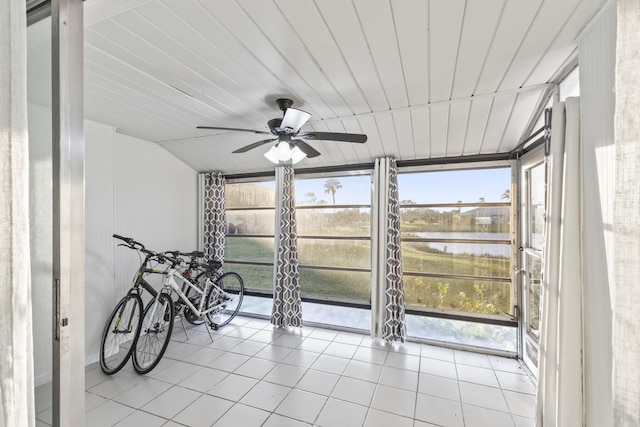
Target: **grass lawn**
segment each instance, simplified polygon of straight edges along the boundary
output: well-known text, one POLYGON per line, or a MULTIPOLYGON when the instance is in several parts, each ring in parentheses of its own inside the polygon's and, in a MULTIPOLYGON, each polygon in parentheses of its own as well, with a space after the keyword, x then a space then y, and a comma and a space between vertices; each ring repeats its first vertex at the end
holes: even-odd
MULTIPOLYGON (((405 301, 410 305, 486 313, 506 313, 510 311, 510 283, 489 280, 450 279, 408 276, 404 275, 405 301)), ((402 248, 404 272, 417 272, 509 278, 510 260, 500 257, 446 254, 431 250, 424 244, 406 242, 402 248)), ((370 272, 330 271, 306 268, 300 268, 302 292, 309 295, 343 298, 368 301, 370 297, 370 272)), ((299 239, 299 260, 302 265, 310 265, 342 267, 370 268, 370 241, 303 240, 299 239)), ((273 263, 274 255, 273 240, 269 238, 228 238, 224 256, 228 260, 235 260, 273 263)), ((240 274, 248 288, 271 290, 273 285, 273 266, 228 264, 224 271, 234 271, 240 274)))

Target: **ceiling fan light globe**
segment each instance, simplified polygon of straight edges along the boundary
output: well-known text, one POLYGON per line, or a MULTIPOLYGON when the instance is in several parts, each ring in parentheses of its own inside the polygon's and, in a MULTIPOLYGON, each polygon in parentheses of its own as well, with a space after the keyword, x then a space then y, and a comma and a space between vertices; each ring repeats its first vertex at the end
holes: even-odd
POLYGON ((289 143, 284 141, 281 142, 276 145, 277 155, 277 157, 280 162, 285 162, 290 160, 292 156, 291 148, 289 143))
POLYGON ((303 152, 299 147, 295 146, 291 149, 291 164, 295 164, 307 157, 306 153, 303 152))
POLYGON ((279 164, 280 162, 277 155, 277 150, 276 146, 272 146, 270 150, 265 153, 264 156, 270 161, 275 164, 279 164))

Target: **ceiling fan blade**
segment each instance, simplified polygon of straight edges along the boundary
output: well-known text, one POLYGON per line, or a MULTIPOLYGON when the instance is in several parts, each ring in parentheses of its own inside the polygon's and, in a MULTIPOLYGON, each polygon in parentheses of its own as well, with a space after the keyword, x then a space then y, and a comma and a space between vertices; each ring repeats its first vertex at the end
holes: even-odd
POLYGON ((367 140, 367 136, 363 134, 338 133, 332 132, 305 132, 301 134, 300 133, 299 137, 312 140, 342 141, 344 142, 359 143, 365 143, 367 140))
POLYGON ((271 132, 256 130, 248 129, 234 128, 224 127, 202 126, 197 126, 198 129, 220 130, 234 131, 249 132, 257 134, 271 134, 271 132))
POLYGON ((268 139, 262 140, 248 145, 232 152, 235 154, 236 153, 243 153, 271 142, 278 140, 278 138, 270 138, 268 139))
POLYGON ((297 133, 302 126, 306 123, 311 116, 311 114, 304 111, 293 108, 287 108, 287 109, 280 125, 280 128, 284 129, 287 128, 291 128, 293 134, 297 133))
POLYGON ((295 139, 293 140, 292 140, 295 144, 297 146, 301 149, 300 150, 306 154, 308 158, 318 157, 321 153, 316 150, 308 144, 302 140, 300 139, 295 139))

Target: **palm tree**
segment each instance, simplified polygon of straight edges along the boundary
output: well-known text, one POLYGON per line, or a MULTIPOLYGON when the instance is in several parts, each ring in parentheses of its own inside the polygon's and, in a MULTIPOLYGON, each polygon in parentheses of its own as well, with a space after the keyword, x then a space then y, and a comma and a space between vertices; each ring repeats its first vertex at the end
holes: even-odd
POLYGON ((342 186, 339 180, 334 178, 331 178, 326 181, 324 185, 326 195, 327 194, 331 194, 332 196, 333 203, 335 206, 335 195, 336 191, 342 188, 342 186))

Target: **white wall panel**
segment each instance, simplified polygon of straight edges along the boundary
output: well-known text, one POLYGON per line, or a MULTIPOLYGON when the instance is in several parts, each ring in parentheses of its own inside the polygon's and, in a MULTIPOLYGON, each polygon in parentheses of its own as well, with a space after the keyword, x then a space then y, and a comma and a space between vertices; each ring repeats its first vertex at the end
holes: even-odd
POLYGON ((113 180, 115 128, 93 122, 85 121, 85 284, 85 356, 87 364, 98 360, 101 336, 105 321, 115 304, 116 298, 114 294, 114 239, 112 238, 114 221, 114 189, 113 180))
MULTIPOLYGON (((113 153, 115 132, 113 128, 85 120, 85 276, 86 280, 85 297, 85 359, 87 364, 98 360, 99 342, 106 317, 114 305, 114 249, 112 235, 114 210, 113 177, 113 153)), ((30 226, 32 290, 34 325, 34 370, 36 386, 50 381, 52 376, 52 343, 51 339, 52 291, 52 206, 51 109, 29 104, 30 184, 30 226)))
POLYGON ((425 108, 423 109, 415 110, 411 111, 411 121, 412 125, 415 154, 416 159, 430 158, 430 114, 429 109, 425 108))
POLYGON ((506 125, 502 139, 498 147, 498 151, 505 152, 514 149, 518 144, 522 136, 522 131, 530 120, 544 90, 530 90, 521 92, 517 96, 510 115, 508 123, 506 125))
POLYGON ((429 2, 421 0, 391 0, 391 6, 395 23, 403 74, 405 82, 409 105, 423 105, 428 103, 430 98, 429 91, 429 23, 428 8, 429 2))
POLYGON ((430 149, 431 157, 434 158, 445 157, 447 154, 447 145, 449 125, 449 112, 450 106, 447 104, 439 104, 433 106, 429 109, 430 113, 430 149))
POLYGON ((473 101, 470 108, 468 129, 467 130, 463 155, 475 155, 480 153, 486 130, 487 124, 493 104, 493 99, 489 98, 480 98, 473 101))
POLYGON ((380 80, 385 91, 391 109, 406 106, 408 102, 407 94, 395 27, 395 24, 391 18, 391 4, 385 0, 358 0, 354 2, 368 45, 377 68, 377 76, 380 80))
POLYGON ((615 189, 614 111, 615 101, 614 87, 616 20, 615 2, 610 2, 607 9, 591 26, 580 41, 579 48, 581 106, 582 116, 583 172, 583 236, 585 248, 583 266, 584 335, 585 405, 587 426, 611 426, 613 422, 611 377, 612 371, 612 308, 614 292, 613 223, 613 212, 615 189))
POLYGON ((415 152, 412 128, 411 115, 410 111, 403 111, 393 114, 393 120, 399 152, 399 158, 406 159, 415 159, 415 152))
MULTIPOLYGON (((188 251, 197 249, 197 173, 156 144, 126 135, 116 134, 114 179, 115 189, 115 212, 113 233, 133 238, 143 243, 150 249, 159 251, 172 250, 188 251)), ((117 248, 115 258, 116 280, 116 295, 123 295, 130 284, 134 273, 139 265, 138 257, 134 252, 125 248, 117 248)))
POLYGON ((493 40, 498 26, 498 22, 505 5, 505 0, 485 0, 478 2, 467 2, 465 9, 464 21, 453 83, 452 98, 456 99, 473 95, 493 40))
MULTIPOLYGON (((461 0, 452 0, 444 2, 430 2, 429 15, 429 80, 429 93, 431 103, 451 99, 454 75, 456 70, 456 65, 464 15, 465 2, 461 0)), ((432 155, 436 153, 432 149, 432 155)))
MULTIPOLYGON (((85 363, 92 363, 98 360, 101 334, 107 317, 115 304, 124 294, 138 265, 138 258, 133 252, 122 248, 117 248, 113 233, 129 235, 159 250, 177 249, 192 250, 197 248, 197 173, 156 144, 116 134, 114 128, 90 121, 85 121, 85 318, 85 363), (116 265, 116 253, 127 262, 116 265)), ((52 278, 52 242, 51 109, 29 103, 30 165, 30 210, 33 312, 34 316, 34 369, 36 386, 50 381, 52 374, 51 308, 52 278)))
POLYGON ((367 135, 367 140, 366 144, 371 154, 371 158, 374 159, 378 157, 382 157, 390 154, 389 145, 385 146, 381 140, 381 134, 379 129, 380 125, 375 117, 369 116, 359 119, 359 120, 363 133, 367 135))
POLYGON ((513 60, 541 4, 543 0, 511 0, 506 2, 490 49, 487 55, 483 69, 476 90, 476 94, 490 93, 497 90, 513 60))
POLYGON ((464 144, 466 137, 471 101, 459 102, 450 104, 449 124, 446 157, 459 156, 463 155, 464 144))
POLYGON ((484 137, 480 151, 480 153, 490 153, 497 152, 501 142, 514 105, 516 100, 517 94, 511 94, 495 97, 492 104, 490 116, 488 119, 484 137))

